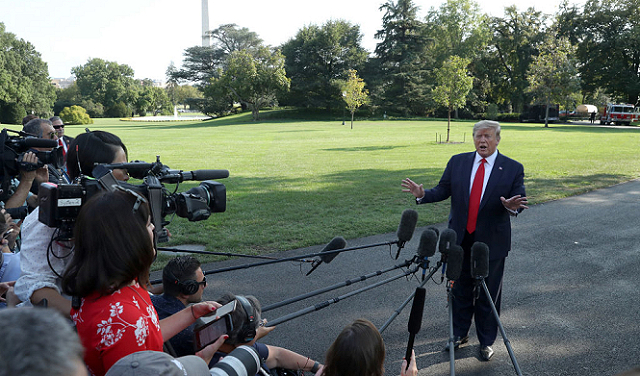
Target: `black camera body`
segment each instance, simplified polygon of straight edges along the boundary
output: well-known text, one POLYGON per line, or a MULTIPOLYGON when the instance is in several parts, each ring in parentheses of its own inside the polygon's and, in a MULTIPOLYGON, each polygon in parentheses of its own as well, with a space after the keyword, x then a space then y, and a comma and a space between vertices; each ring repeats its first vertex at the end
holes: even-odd
POLYGON ((115 185, 134 191, 147 199, 151 212, 151 220, 155 227, 157 242, 168 242, 168 234, 165 226, 170 223, 164 217, 174 214, 192 221, 201 221, 209 218, 212 213, 226 211, 226 189, 223 184, 210 180, 202 181, 200 185, 184 192, 169 193, 162 182, 178 184, 186 180, 199 180, 198 177, 227 178, 228 170, 201 170, 188 172, 172 170, 160 163, 158 159, 156 163, 137 162, 117 164, 97 165, 92 174, 99 179, 82 176, 77 184, 61 184, 45 183, 41 184, 39 194, 39 220, 47 226, 61 229, 58 239, 71 239, 76 218, 83 204, 95 194, 103 190, 113 191, 115 185), (143 178, 143 184, 135 185, 116 180, 110 171, 116 168, 131 169, 132 177, 143 178))

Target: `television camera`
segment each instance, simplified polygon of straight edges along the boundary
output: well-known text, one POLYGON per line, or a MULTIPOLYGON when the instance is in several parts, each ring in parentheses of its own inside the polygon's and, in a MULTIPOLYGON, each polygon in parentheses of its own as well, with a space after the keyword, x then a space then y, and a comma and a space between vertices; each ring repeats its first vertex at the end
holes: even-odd
POLYGON ((174 214, 192 221, 199 221, 207 219, 213 213, 226 211, 226 189, 224 185, 211 179, 223 179, 229 176, 228 170, 202 170, 190 171, 174 170, 161 163, 159 156, 153 164, 140 161, 112 164, 97 164, 92 173, 93 177, 82 175, 75 184, 60 184, 42 183, 39 193, 39 220, 50 227, 56 227, 60 229, 59 239, 71 239, 76 217, 83 204, 95 194, 102 190, 114 190, 117 186, 134 191, 147 199, 151 212, 151 220, 155 227, 157 242, 168 242, 168 233, 165 227, 169 222, 164 217, 174 214), (133 178, 144 180, 142 184, 136 185, 116 180, 111 172, 114 169, 126 169, 133 178), (200 185, 183 192, 176 192, 179 184, 191 180, 201 181, 200 185), (172 194, 165 188, 164 183, 177 185, 172 194))

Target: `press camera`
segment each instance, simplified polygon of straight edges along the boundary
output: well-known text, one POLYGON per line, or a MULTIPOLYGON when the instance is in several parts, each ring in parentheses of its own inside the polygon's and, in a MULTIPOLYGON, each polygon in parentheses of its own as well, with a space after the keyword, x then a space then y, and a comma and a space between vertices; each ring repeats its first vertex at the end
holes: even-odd
POLYGON ((102 190, 114 190, 116 185, 131 190, 145 197, 151 209, 151 219, 156 229, 156 238, 158 242, 167 242, 168 233, 165 227, 169 222, 165 217, 174 214, 192 221, 206 220, 213 213, 226 211, 226 189, 224 185, 210 179, 228 178, 229 174, 228 170, 201 170, 191 171, 173 170, 161 163, 158 156, 156 162, 148 163, 141 161, 113 164, 97 164, 92 173, 93 177, 81 176, 77 184, 60 184, 42 183, 39 192, 39 220, 48 226, 60 229, 59 239, 71 239, 76 217, 83 204, 95 194, 102 190), (143 184, 135 185, 116 180, 110 172, 114 169, 127 169, 132 177, 143 180, 143 184), (200 185, 183 192, 176 193, 179 183, 191 180, 202 181, 200 185), (165 188, 165 184, 177 184, 174 193, 165 188))

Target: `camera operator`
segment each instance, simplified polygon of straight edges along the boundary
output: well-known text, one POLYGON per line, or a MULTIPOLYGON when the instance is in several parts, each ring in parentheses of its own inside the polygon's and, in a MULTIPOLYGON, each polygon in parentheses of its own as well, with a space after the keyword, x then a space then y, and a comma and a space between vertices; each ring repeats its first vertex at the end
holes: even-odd
MULTIPOLYGON (((71 302, 69 298, 60 294, 61 275, 67 265, 71 260, 73 252, 71 242, 54 241, 56 229, 48 227, 39 221, 39 209, 37 208, 26 217, 23 223, 22 234, 23 241, 20 256, 22 273, 14 288, 16 296, 26 305, 37 304, 46 298, 48 306, 58 310, 68 318, 71 308, 71 302)), ((102 131, 94 131, 81 134, 70 145, 68 156, 70 177, 74 179, 83 174, 91 176, 95 163, 127 163, 127 149, 120 139, 116 135, 102 131)), ((126 170, 113 170, 114 178, 125 182, 129 177, 126 170)))
MULTIPOLYGON (((23 128, 23 132, 38 138, 46 139, 50 139, 58 142, 58 138, 55 130, 50 120, 37 118, 29 121, 23 128)), ((61 183, 69 184, 71 181, 65 172, 53 165, 47 165, 49 177, 48 176, 48 181, 56 184, 61 183)), ((31 186, 31 193, 38 194, 39 182, 31 186)), ((34 148, 35 150, 44 151, 51 151, 53 148, 34 148)))
MULTIPOLYGON (((48 181, 49 176, 47 166, 45 166, 31 171, 21 170, 19 179, 12 179, 12 185, 10 189, 10 196, 5 203, 5 208, 9 209, 18 208, 25 205, 25 202, 31 208, 35 208, 37 205, 37 196, 31 192, 32 186, 48 181)), ((36 165, 38 161, 37 156, 32 152, 26 152, 23 159, 23 163, 28 164, 36 165)))

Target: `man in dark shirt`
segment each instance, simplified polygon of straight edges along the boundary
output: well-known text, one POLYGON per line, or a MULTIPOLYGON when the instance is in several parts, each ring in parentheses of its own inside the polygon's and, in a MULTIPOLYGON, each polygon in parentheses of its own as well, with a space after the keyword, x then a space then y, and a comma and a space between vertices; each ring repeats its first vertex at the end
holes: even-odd
MULTIPOLYGON (((163 283, 164 293, 161 295, 152 295, 151 299, 160 319, 163 319, 185 308, 188 304, 200 302, 207 283, 199 261, 195 258, 191 256, 179 256, 169 261, 163 270, 163 283)), ((178 357, 194 354, 194 324, 185 329, 170 339, 171 346, 178 357)))

